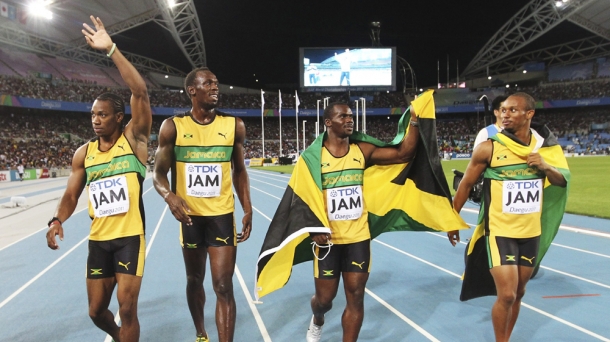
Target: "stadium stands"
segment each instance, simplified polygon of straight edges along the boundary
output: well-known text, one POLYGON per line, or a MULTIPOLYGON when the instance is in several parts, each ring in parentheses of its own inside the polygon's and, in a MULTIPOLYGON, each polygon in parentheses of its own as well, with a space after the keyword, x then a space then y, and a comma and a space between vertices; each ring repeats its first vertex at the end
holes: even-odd
MULTIPOLYGON (((34 54, 0 48, 0 94, 36 99, 86 103, 92 103, 99 94, 109 91, 128 99, 130 92, 126 89, 116 69, 110 68, 103 69, 52 57, 40 57, 34 54)), ((85 113, 33 110, 34 114, 23 108, 1 107, 0 114, 0 170, 12 168, 22 161, 29 167, 69 167, 73 153, 83 142, 93 137, 89 116, 85 113)), ((536 86, 491 89, 484 91, 494 96, 525 90, 540 101, 610 98, 610 63, 603 58, 591 62, 549 68, 549 81, 536 86)), ((558 137, 560 144, 569 152, 588 154, 610 153, 610 106, 573 108, 537 109, 536 120, 546 122, 558 137)), ((439 114, 437 122, 439 152, 470 153, 476 132, 487 124, 479 114, 471 113, 439 114)), ((179 90, 161 90, 148 80, 152 107, 188 108, 188 98, 179 90)), ((367 116, 367 133, 383 141, 388 141, 394 138, 397 116, 367 116)), ((245 158, 263 157, 261 119, 246 117, 247 139, 245 146, 245 158)), ((260 109, 260 94, 232 94, 220 93, 219 104, 220 108, 247 109, 260 109)), ((265 157, 278 157, 280 133, 278 117, 265 118, 265 157)), ((367 97, 367 108, 407 107, 407 99, 399 92, 390 93, 380 92, 367 97)), ((477 103, 480 93, 463 90, 438 93, 437 106, 477 103)), ((354 105, 355 96, 333 93, 325 94, 301 93, 299 109, 315 109, 321 97, 329 97, 329 102, 341 101, 354 105)), ((296 139, 297 130, 294 120, 282 121, 282 155, 297 152, 296 139)), ((282 95, 282 108, 295 108, 294 93, 287 92, 282 95)), ((277 109, 279 100, 277 95, 266 94, 265 109, 277 109)), ((311 118, 305 132, 306 142, 311 143, 316 136, 311 118)), ((152 139, 149 148, 149 163, 153 162, 157 141, 152 139)), ((156 134, 164 117, 155 115, 152 134, 156 134)), ((302 122, 299 122, 299 149, 302 149, 302 122)))

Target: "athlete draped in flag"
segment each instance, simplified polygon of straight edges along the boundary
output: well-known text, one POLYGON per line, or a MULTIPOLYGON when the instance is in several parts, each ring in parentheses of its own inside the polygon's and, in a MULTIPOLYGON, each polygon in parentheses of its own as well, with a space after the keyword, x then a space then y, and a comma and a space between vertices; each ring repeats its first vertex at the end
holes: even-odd
MULTIPOLYGON (((507 98, 500 107, 501 124, 504 130, 475 148, 473 155, 454 198, 454 209, 461 210, 473 186, 481 174, 484 173, 483 197, 480 210, 479 221, 469 245, 466 269, 460 300, 466 300, 480 296, 498 294, 492 309, 492 320, 496 341, 508 341, 517 319, 527 283, 532 275, 534 268, 546 251, 556 233, 565 209, 567 186, 570 176, 566 160, 555 138, 546 126, 538 126, 531 123, 535 110, 535 100, 527 93, 515 93, 507 98)), ((448 238, 453 246, 460 240, 458 231, 448 232, 448 238)))
POLYGON ((325 312, 329 311, 342 275, 347 302, 342 321, 345 342, 357 339, 363 321, 363 296, 370 269, 370 241, 381 233, 392 231, 452 230, 467 228, 466 224, 452 208, 449 190, 439 160, 435 126, 435 112, 432 91, 427 91, 411 103, 414 110, 405 112, 399 122, 397 135, 393 141, 387 144, 354 130, 352 112, 346 104, 335 103, 328 106, 323 117, 327 132, 319 136, 298 160, 287 188, 267 232, 257 264, 255 296, 259 298, 284 286, 290 277, 292 265, 313 259, 311 240, 316 242, 314 265, 316 292, 311 301, 313 313, 307 338, 309 342, 319 340, 325 312))
POLYGON ((411 130, 397 148, 376 146, 366 142, 351 142, 350 137, 354 130, 353 114, 347 104, 332 103, 324 111, 323 120, 329 134, 323 144, 321 159, 322 184, 326 211, 330 225, 330 234, 314 233, 310 236, 317 246, 316 253, 317 257, 314 261, 315 293, 311 300, 313 315, 307 334, 307 341, 319 341, 325 313, 332 309, 332 302, 337 293, 340 278, 342 276, 347 303, 342 317, 343 341, 357 341, 364 315, 364 290, 369 277, 371 256, 370 251, 371 234, 368 225, 368 216, 363 194, 364 171, 367 166, 403 163, 411 161, 415 155, 418 138, 418 124, 415 112, 411 110, 411 130))

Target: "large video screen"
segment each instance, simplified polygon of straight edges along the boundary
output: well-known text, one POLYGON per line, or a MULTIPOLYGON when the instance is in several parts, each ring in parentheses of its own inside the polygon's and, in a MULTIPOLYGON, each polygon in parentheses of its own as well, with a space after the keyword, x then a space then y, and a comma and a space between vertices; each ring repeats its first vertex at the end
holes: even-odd
POLYGON ((396 91, 396 47, 364 48, 325 48, 315 47, 313 48, 300 48, 300 82, 301 90, 307 92, 358 91, 396 91))

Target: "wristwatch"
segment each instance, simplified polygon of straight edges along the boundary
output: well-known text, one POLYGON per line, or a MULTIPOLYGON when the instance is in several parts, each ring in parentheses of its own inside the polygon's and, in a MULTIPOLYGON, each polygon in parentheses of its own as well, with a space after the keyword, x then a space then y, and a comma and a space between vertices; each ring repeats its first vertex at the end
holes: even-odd
POLYGON ((60 226, 62 224, 61 219, 60 221, 57 217, 53 217, 53 218, 49 220, 48 225, 49 229, 55 221, 59 222, 60 226))

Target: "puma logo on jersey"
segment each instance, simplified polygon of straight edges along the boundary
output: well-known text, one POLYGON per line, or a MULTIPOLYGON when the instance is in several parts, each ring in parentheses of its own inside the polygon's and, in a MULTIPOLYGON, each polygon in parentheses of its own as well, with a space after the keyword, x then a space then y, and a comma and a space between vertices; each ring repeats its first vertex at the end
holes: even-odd
POLYGON ((121 145, 117 145, 117 147, 122 149, 124 152, 124 143, 121 145))
POLYGON ((351 264, 357 266, 362 270, 364 268, 362 267, 365 262, 366 261, 360 262, 362 263, 357 263, 354 261, 353 260, 351 264))
POLYGON ((353 158, 353 161, 358 162, 360 165, 361 163, 361 158, 359 159, 353 158))
POLYGON ((120 266, 126 267, 125 268, 126 270, 130 270, 128 268, 128 265, 131 263, 129 262, 126 264, 122 263, 124 262, 119 261, 118 264, 120 266))
POLYGON ((533 265, 533 260, 535 257, 535 256, 531 258, 528 258, 524 256, 521 256, 520 258, 527 261, 532 265, 533 265))
POLYGON ((224 139, 228 138, 226 136, 226 132, 225 134, 218 132, 218 135, 222 136, 224 139))
POLYGON ((226 244, 228 244, 227 241, 229 237, 228 237, 224 239, 220 238, 221 237, 216 237, 216 241, 221 241, 225 243, 226 244))

